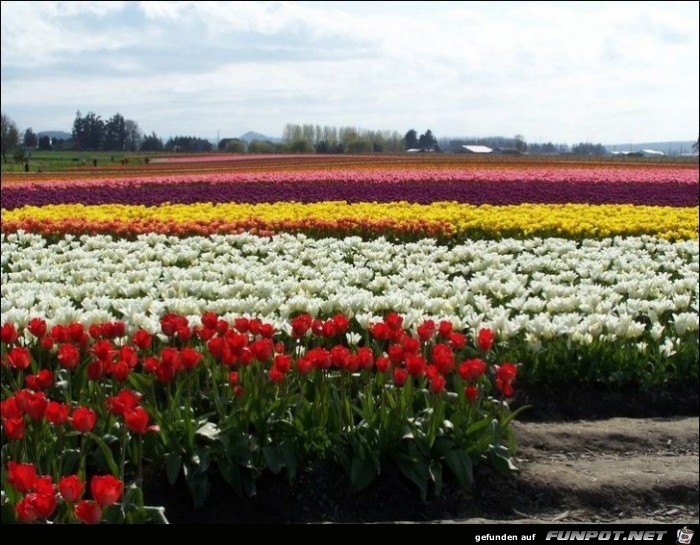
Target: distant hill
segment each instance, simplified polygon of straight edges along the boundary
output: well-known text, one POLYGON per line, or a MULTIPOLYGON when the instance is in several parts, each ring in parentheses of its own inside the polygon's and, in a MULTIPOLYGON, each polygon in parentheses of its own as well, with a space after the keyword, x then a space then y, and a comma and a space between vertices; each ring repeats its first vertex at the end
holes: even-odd
POLYGON ((675 155, 688 154, 692 153, 692 147, 695 141, 690 140, 686 141, 677 141, 655 142, 638 143, 606 144, 605 147, 608 152, 617 151, 640 151, 646 149, 650 149, 660 151, 667 155, 675 155))
POLYGON ((64 131, 50 130, 46 131, 41 131, 37 133, 37 137, 40 138, 44 136, 47 136, 53 139, 55 138, 59 139, 68 140, 72 138, 72 134, 64 131))
POLYGON ((282 141, 281 138, 268 136, 263 134, 252 131, 249 131, 239 137, 243 141, 249 143, 256 140, 261 141, 269 141, 274 143, 278 143, 282 141))

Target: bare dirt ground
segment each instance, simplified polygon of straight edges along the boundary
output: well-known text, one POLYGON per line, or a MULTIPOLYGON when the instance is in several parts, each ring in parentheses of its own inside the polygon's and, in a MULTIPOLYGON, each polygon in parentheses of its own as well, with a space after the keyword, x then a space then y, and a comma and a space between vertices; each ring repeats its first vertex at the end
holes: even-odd
POLYGON ((571 521, 619 521, 627 519, 641 519, 669 522, 698 523, 698 466, 699 421, 697 417, 667 417, 663 418, 615 418, 593 421, 514 423, 519 446, 518 461, 521 471, 513 483, 510 498, 513 513, 527 519, 571 521))

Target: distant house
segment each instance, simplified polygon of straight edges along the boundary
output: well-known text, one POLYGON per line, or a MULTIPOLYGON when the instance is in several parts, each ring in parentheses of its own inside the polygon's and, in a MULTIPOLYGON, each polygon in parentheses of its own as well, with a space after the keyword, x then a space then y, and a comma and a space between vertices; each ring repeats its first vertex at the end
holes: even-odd
POLYGON ((424 151, 420 148, 411 148, 406 150, 407 153, 418 153, 424 151))
POLYGON ((478 154, 489 154, 493 152, 493 149, 487 146, 481 145, 461 145, 465 153, 478 154))
POLYGON ((665 156, 665 153, 660 151, 648 149, 636 151, 620 150, 612 151, 611 154, 616 156, 639 157, 658 157, 665 156))

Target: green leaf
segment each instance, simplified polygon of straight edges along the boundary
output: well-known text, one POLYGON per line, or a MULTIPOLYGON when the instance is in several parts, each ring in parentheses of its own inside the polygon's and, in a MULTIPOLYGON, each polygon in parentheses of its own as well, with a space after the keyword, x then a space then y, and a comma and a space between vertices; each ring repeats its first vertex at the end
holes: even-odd
POLYGON ((79 467, 81 454, 80 450, 76 449, 65 449, 61 455, 61 462, 62 474, 66 475, 70 474, 77 473, 79 467))
POLYGON ((7 503, 3 502, 0 511, 0 521, 4 524, 17 522, 17 519, 14 507, 9 502, 7 503))
POLYGON ((359 492, 368 486, 374 479, 375 475, 374 466, 371 459, 366 459, 356 456, 352 458, 350 474, 351 487, 354 492, 359 492))
POLYGON ((275 475, 279 473, 284 466, 284 463, 281 450, 278 445, 269 445, 262 448, 262 452, 266 462, 268 469, 275 475))
POLYGON ((491 452, 489 458, 491 465, 495 470, 504 475, 508 475, 514 472, 518 471, 518 469, 512 462, 511 458, 495 452, 491 452))
POLYGON ((103 515, 102 520, 109 524, 122 524, 124 521, 124 517, 121 508, 121 504, 116 504, 105 508, 103 511, 103 515))
POLYGON ((460 484, 465 490, 470 490, 473 482, 473 462, 470 456, 465 451, 458 449, 453 449, 445 455, 445 462, 460 484))
POLYGON ((98 446, 103 455, 108 466, 113 475, 120 477, 120 473, 119 468, 117 464, 114 459, 113 453, 103 440, 92 432, 88 432, 87 436, 95 442, 98 446))
POLYGON ((243 490, 247 498, 255 497, 257 493, 255 476, 248 470, 241 471, 243 490))
POLYGON ((200 436, 212 441, 216 440, 220 436, 220 431, 218 427, 213 422, 207 422, 196 430, 196 435, 200 436))
POLYGON ((238 495, 242 495, 243 491, 240 466, 228 458, 222 457, 218 459, 217 463, 219 471, 222 477, 234 490, 238 495))
POLYGON ((430 477, 434 484, 435 488, 435 496, 437 497, 441 494, 442 488, 442 464, 438 461, 434 461, 430 463, 429 471, 430 477))
POLYGON ((165 508, 158 506, 147 506, 143 508, 148 516, 150 522, 154 524, 170 524, 166 517, 165 508))
POLYGON ((287 476, 290 483, 294 480, 296 475, 298 463, 297 454, 295 449, 292 444, 287 443, 283 443, 281 446, 282 455, 284 460, 284 464, 287 470, 287 476))
POLYGON ((176 453, 169 453, 165 455, 165 460, 166 472, 168 481, 171 485, 176 482, 182 466, 182 458, 180 454, 176 453))
POLYGON ((455 444, 453 440, 443 436, 436 438, 436 439, 431 450, 434 457, 439 459, 444 457, 448 452, 455 448, 455 444))
POLYGON ((210 490, 210 482, 207 474, 200 471, 200 467, 193 471, 186 463, 183 468, 189 489, 194 503, 195 509, 198 509, 204 506, 209 496, 210 490))
POLYGON ((407 457, 406 455, 397 457, 396 462, 400 470, 405 476, 419 487, 421 493, 421 497, 424 501, 427 496, 427 492, 429 476, 428 465, 421 459, 417 457, 407 457))

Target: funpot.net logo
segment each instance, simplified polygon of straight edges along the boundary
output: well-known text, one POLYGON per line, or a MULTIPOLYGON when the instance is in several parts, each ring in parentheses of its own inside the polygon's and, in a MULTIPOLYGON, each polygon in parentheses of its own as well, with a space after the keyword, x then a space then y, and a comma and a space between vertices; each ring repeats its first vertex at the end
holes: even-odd
MULTIPOLYGON (((565 531, 550 531, 547 533, 546 540, 566 541, 585 541, 589 540, 608 541, 617 541, 621 540, 628 541, 661 541, 669 531, 648 530, 636 531, 610 530, 595 530, 575 531, 567 530, 565 531)), ((685 541, 682 545, 689 545, 690 541, 685 541)), ((681 531, 679 529, 679 537, 681 531)))

